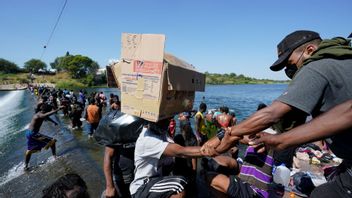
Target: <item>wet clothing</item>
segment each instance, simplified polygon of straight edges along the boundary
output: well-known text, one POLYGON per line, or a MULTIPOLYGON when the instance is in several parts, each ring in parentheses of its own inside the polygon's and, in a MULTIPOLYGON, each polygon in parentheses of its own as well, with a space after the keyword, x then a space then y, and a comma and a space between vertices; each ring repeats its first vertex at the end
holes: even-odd
POLYGON ((56 141, 52 138, 39 133, 40 132, 35 132, 31 130, 27 129, 25 132, 27 140, 27 150, 35 150, 39 151, 43 148, 47 149, 52 146, 55 142, 56 141))

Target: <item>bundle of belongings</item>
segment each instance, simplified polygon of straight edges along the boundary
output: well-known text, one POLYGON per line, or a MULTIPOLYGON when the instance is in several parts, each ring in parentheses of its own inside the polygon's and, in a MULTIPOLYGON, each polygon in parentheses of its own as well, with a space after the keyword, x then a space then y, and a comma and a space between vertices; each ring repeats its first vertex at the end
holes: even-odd
POLYGON ((310 143, 297 148, 293 162, 293 168, 290 174, 291 176, 289 184, 285 191, 290 191, 297 195, 301 197, 309 197, 311 193, 316 187, 329 181, 331 177, 335 172, 336 167, 343 161, 339 158, 325 150, 323 150, 318 146, 314 144, 310 143))
POLYGON ((123 113, 117 110, 112 110, 100 120, 99 126, 94 134, 94 137, 99 144, 104 145, 117 145, 130 143, 134 143, 137 139, 145 124, 145 120, 141 119, 141 118, 123 113))

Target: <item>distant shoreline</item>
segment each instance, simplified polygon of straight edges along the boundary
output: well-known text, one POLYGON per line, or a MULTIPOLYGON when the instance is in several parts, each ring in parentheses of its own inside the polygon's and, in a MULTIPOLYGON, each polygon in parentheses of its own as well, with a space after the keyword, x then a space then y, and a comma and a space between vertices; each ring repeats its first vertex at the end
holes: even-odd
POLYGON ((27 89, 28 85, 27 84, 23 84, 17 83, 15 84, 4 84, 0 85, 0 91, 9 91, 18 90, 22 90, 27 89))
POLYGON ((0 91, 11 91, 20 90, 24 90, 28 88, 28 85, 34 85, 32 86, 38 85, 36 86, 43 85, 47 87, 55 87, 55 84, 49 83, 34 83, 28 84, 20 83, 16 83, 14 84, 0 84, 0 91))

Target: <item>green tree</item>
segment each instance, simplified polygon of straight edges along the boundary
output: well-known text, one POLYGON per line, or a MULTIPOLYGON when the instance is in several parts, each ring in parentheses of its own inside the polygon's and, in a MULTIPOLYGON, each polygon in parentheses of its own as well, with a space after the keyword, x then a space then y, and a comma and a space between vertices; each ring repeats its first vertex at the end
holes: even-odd
POLYGON ((20 71, 19 67, 16 64, 5 59, 0 58, 0 72, 5 73, 16 73, 20 71))
POLYGON ((99 67, 99 65, 94 61, 88 57, 80 55, 77 55, 70 57, 68 61, 66 57, 67 63, 68 64, 63 67, 71 74, 72 78, 81 78, 85 77, 90 74, 95 75, 95 74, 99 67))
POLYGON ((26 62, 25 61, 24 68, 28 71, 32 71, 30 72, 36 73, 41 69, 45 70, 47 67, 46 63, 45 63, 42 61, 38 59, 32 59, 30 60, 26 62))
POLYGON ((89 77, 89 79, 94 79, 95 74, 99 66, 96 62, 89 58, 90 57, 79 55, 71 55, 67 52, 65 56, 58 57, 51 63, 50 64, 52 68, 57 69, 57 71, 66 71, 70 73, 71 77, 76 79, 89 77))

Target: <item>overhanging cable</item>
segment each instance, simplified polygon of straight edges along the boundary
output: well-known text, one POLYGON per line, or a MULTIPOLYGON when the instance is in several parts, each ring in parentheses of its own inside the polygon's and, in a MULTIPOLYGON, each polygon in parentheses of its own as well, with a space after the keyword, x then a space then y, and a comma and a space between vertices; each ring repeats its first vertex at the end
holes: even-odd
POLYGON ((54 33, 59 22, 63 12, 66 6, 68 0, 65 0, 64 4, 60 12, 58 17, 52 30, 48 39, 46 43, 43 47, 43 50, 40 58, 41 60, 43 56, 46 50, 46 49, 50 42, 54 33))

